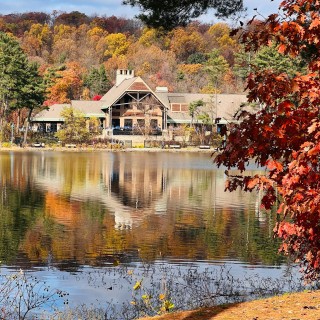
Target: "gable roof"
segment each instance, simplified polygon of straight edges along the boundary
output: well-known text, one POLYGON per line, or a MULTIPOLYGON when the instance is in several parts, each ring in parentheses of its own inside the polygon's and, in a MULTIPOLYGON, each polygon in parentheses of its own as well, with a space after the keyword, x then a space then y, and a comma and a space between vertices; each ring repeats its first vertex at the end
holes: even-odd
POLYGON ((133 78, 127 79, 122 81, 118 86, 114 85, 101 99, 104 103, 102 107, 102 109, 106 109, 113 105, 114 104, 127 92, 150 92, 155 95, 155 96, 163 105, 163 102, 158 98, 157 93, 154 92, 146 83, 141 77, 135 77, 133 78))

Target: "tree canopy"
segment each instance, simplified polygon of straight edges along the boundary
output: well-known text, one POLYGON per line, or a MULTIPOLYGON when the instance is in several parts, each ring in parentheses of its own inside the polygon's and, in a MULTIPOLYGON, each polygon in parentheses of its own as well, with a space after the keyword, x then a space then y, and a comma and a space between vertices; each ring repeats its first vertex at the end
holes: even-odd
POLYGON ((238 13, 244 10, 243 0, 188 0, 177 1, 167 0, 162 1, 152 0, 124 0, 123 3, 129 5, 139 7, 143 13, 139 14, 138 18, 146 24, 156 28, 161 27, 165 29, 170 30, 177 26, 184 26, 194 19, 205 13, 210 9, 215 9, 215 16, 221 18, 229 17, 238 13))
POLYGON ((42 84, 42 80, 38 73, 37 66, 34 64, 29 62, 26 55, 21 48, 18 42, 12 37, 4 33, 0 33, 0 71, 1 75, 0 84, 0 137, 1 140, 8 122, 8 117, 11 109, 20 109, 25 107, 32 111, 35 106, 41 106, 44 98, 44 88, 42 84))
POLYGON ((61 115, 64 119, 64 124, 62 128, 56 133, 57 138, 64 143, 80 143, 86 140, 89 136, 89 132, 87 128, 86 119, 84 114, 80 111, 71 107, 66 107, 62 110, 61 115))
POLYGON ((320 79, 319 75, 320 65, 320 3, 312 0, 284 0, 280 6, 283 13, 270 15, 265 21, 261 22, 258 29, 253 30, 249 28, 236 30, 241 33, 241 40, 248 52, 253 52, 266 45, 275 44, 279 54, 289 57, 301 57, 308 66, 305 74, 279 69, 258 69, 249 75, 247 85, 249 102, 259 104, 262 110, 254 114, 243 111, 237 116, 243 121, 232 126, 225 150, 214 159, 219 166, 224 165, 228 168, 236 168, 243 172, 250 161, 254 161, 258 166, 267 168, 265 175, 231 175, 230 171, 226 189, 232 191, 239 187, 246 191, 263 190, 262 206, 268 210, 276 206, 279 220, 274 230, 276 235, 282 239, 281 250, 295 258, 296 262, 301 262, 306 278, 311 280, 320 278, 320 129, 319 110, 320 100, 320 79))

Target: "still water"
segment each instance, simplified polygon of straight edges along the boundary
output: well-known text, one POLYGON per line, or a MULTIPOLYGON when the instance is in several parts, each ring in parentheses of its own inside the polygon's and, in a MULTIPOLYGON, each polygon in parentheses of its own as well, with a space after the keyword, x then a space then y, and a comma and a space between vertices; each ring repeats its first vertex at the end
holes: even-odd
MULTIPOLYGON (((169 266, 195 264, 203 267, 222 264, 230 265, 238 274, 254 269, 264 275, 279 276, 283 259, 277 252, 278 244, 273 240, 274 215, 260 210, 259 203, 260 194, 237 191, 232 193, 224 192, 225 177, 224 168, 219 169, 214 166, 209 153, 157 152, 56 152, 38 150, 33 152, 0 152, 0 159, 0 256, 2 273, 21 268, 34 272, 56 286, 69 292, 71 302, 80 303, 105 296, 106 288, 94 285, 83 275, 127 265, 134 265, 143 262, 154 264, 162 263, 169 266)), ((113 290, 114 299, 121 295, 120 290, 113 290)), ((110 274, 106 286, 115 281, 110 274)))

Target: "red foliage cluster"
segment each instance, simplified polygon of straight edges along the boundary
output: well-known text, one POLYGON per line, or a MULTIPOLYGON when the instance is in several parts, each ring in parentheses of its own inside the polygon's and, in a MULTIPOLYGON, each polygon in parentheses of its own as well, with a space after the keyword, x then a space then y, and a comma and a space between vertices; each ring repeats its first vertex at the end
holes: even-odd
POLYGON ((309 65, 307 74, 298 74, 292 79, 286 74, 278 74, 271 71, 258 72, 249 76, 247 85, 249 102, 258 103, 262 109, 254 115, 243 111, 239 116, 243 122, 232 126, 225 150, 215 158, 215 163, 244 171, 248 162, 253 159, 259 166, 267 167, 265 175, 247 176, 229 176, 226 189, 231 191, 239 187, 249 192, 256 188, 265 190, 261 205, 268 209, 278 204, 279 221, 275 229, 275 234, 283 240, 281 250, 291 255, 304 266, 305 278, 310 280, 319 279, 320 273, 320 85, 319 71, 320 67, 320 2, 312 0, 285 0, 280 4, 281 15, 271 14, 266 21, 259 24, 259 28, 241 30, 241 38, 247 50, 256 50, 262 45, 276 43, 280 53, 294 57, 299 56, 309 65))

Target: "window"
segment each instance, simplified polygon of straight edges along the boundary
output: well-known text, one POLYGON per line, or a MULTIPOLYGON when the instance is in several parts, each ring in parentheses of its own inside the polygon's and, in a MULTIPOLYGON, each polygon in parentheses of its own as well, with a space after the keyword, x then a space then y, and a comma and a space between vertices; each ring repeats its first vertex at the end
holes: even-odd
POLYGON ((156 119, 151 119, 150 122, 150 127, 153 128, 157 128, 158 126, 158 120, 156 119))

